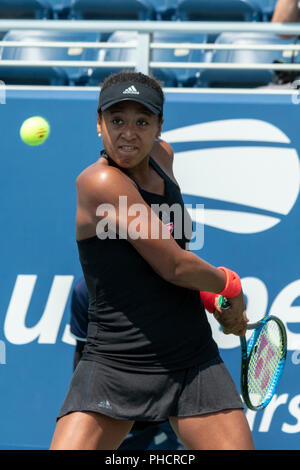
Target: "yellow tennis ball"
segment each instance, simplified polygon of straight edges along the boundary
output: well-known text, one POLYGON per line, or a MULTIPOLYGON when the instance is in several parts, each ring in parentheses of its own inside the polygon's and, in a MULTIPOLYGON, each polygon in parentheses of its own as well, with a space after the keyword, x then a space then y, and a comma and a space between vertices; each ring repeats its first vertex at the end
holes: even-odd
POLYGON ((50 132, 50 126, 48 122, 42 117, 38 116, 34 116, 25 120, 22 125, 20 129, 20 136, 23 141, 30 146, 34 146, 42 144, 47 138, 50 132))

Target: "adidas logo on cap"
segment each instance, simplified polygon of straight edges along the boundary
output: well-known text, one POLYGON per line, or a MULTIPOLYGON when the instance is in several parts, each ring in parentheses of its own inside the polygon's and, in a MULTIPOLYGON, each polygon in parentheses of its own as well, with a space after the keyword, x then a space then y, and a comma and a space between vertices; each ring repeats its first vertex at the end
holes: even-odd
POLYGON ((134 94, 138 95, 139 93, 139 91, 135 88, 136 87, 132 85, 132 86, 129 87, 123 91, 123 94, 134 94))
POLYGON ((108 409, 112 409, 112 407, 109 401, 108 400, 104 400, 102 401, 97 404, 99 408, 100 407, 108 409))

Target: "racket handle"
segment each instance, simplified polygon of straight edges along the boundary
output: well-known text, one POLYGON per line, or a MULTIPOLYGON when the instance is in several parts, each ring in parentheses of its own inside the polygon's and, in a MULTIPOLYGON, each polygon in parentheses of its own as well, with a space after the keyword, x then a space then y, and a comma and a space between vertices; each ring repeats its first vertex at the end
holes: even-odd
POLYGON ((229 308, 230 308, 230 303, 227 298, 221 295, 220 295, 218 299, 218 304, 221 308, 221 309, 225 310, 229 308))

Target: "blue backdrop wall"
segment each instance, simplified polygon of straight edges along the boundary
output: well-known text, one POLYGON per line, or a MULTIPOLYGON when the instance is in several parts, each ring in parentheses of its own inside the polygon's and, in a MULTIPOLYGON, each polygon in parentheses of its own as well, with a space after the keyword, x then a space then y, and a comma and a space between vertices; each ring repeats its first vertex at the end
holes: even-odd
MULTIPOLYGON (((75 280, 81 277, 74 234, 75 206, 75 178, 82 170, 97 159, 101 144, 96 132, 96 113, 97 90, 76 90, 8 90, 0 108, 0 208, 1 214, 0 257, 0 449, 48 449, 56 417, 71 378, 74 342, 69 332, 70 308, 70 293, 75 280), (19 137, 19 129, 24 119, 36 115, 44 116, 52 126, 50 136, 42 146, 34 147, 26 146, 19 137)), ((299 244, 300 222, 299 182, 300 112, 297 96, 289 93, 209 92, 198 90, 191 92, 166 92, 164 137, 172 144, 175 152, 175 174, 181 186, 187 206, 198 228, 204 228, 202 243, 193 243, 190 248, 212 264, 229 266, 240 274, 247 299, 249 320, 254 321, 269 311, 278 315, 287 325, 289 348, 286 368, 275 397, 266 410, 257 413, 246 411, 257 449, 300 449, 300 297, 299 244)), ((239 387, 240 361, 239 341, 237 337, 223 335, 214 320, 210 317, 214 335, 226 363, 239 387)))

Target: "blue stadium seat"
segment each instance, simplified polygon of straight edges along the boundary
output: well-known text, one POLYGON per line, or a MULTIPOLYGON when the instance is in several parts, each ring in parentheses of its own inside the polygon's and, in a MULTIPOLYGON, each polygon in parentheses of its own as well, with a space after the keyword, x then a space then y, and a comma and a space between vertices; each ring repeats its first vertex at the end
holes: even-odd
MULTIPOLYGON (((175 49, 152 49, 152 61, 161 62, 174 62, 178 63, 185 62, 191 63, 196 62, 206 62, 207 53, 203 50, 195 50, 180 46, 175 49)), ((203 43, 207 42, 208 35, 204 34, 172 33, 158 32, 153 34, 153 42, 160 43, 203 43)), ((198 68, 193 69, 185 68, 164 69, 174 72, 179 86, 182 87, 190 87, 197 86, 200 80, 201 70, 198 68)), ((153 69, 154 73, 158 69, 153 69)))
POLYGON ((72 6, 71 13, 71 17, 77 19, 127 20, 155 20, 155 11, 149 0, 74 0, 72 6))
POLYGON ((176 16, 179 20, 186 21, 260 21, 262 18, 262 12, 258 4, 255 0, 179 0, 176 12, 176 16))
POLYGON ((4 18, 7 19, 39 19, 50 18, 51 14, 51 7, 48 0, 0 0, 0 19, 4 18))
MULTIPOLYGON (((199 81, 200 73, 199 68, 192 69, 182 68, 166 69, 168 68, 153 68, 151 74, 161 81, 165 87, 186 86, 197 86, 199 81)), ((192 50, 185 47, 179 47, 175 49, 152 49, 152 62, 200 62, 205 61, 206 53, 200 50, 192 50)), ((207 36, 203 34, 195 34, 155 32, 151 41, 158 43, 202 43, 206 41, 207 36)), ((134 48, 130 49, 119 49, 109 49, 100 53, 99 60, 108 61, 123 61, 136 62, 136 51, 134 48)), ((107 75, 120 71, 119 67, 110 68, 96 68, 90 78, 89 85, 97 86, 107 75)), ((109 38, 108 42, 119 42, 123 43, 137 40, 137 35, 135 32, 131 33, 125 32, 116 32, 109 38)))
MULTIPOLYGON (((67 85, 83 85, 87 83, 89 68, 67 67, 39 67, 38 65, 34 67, 0 67, 0 78, 7 83, 34 84, 67 85)), ((3 47, 2 60, 27 60, 31 61, 56 60, 94 60, 98 55, 98 49, 85 49, 77 47, 69 48, 59 48, 49 47, 45 48, 33 47, 3 47)), ((3 40, 10 41, 69 41, 98 42, 102 39, 100 33, 44 31, 36 30, 31 31, 13 30, 6 34, 3 40)))
MULTIPOLYGON (((115 49, 108 49, 100 51, 98 59, 100 61, 106 62, 111 61, 121 61, 136 62, 136 48, 127 49, 117 48, 115 49)), ((95 68, 89 79, 89 85, 94 86, 98 86, 109 74, 118 72, 122 69, 119 67, 110 67, 95 68)), ((168 87, 177 87, 177 80, 175 74, 172 70, 166 70, 154 69, 152 75, 162 82, 163 86, 168 87)), ((133 32, 115 32, 110 37, 107 42, 121 42, 123 43, 137 40, 137 33, 133 32)), ((125 69, 129 69, 129 67, 122 67, 125 69)))
POLYGON ((177 7, 178 0, 149 0, 153 7, 154 7, 156 14, 156 19, 161 21, 162 20, 169 20, 174 19, 174 15, 177 7))
POLYGON ((263 21, 270 21, 270 20, 272 17, 275 7, 277 0, 256 0, 262 12, 263 17, 263 21))
MULTIPOLYGON (((268 70, 233 70, 207 69, 202 72, 201 77, 202 86, 217 87, 253 87, 264 86, 270 83, 274 75, 274 71, 268 70)), ((277 51, 254 51, 242 49, 244 50, 215 50, 212 56, 211 63, 218 63, 239 64, 248 63, 253 64, 266 63, 271 63, 282 60, 289 62, 291 55, 290 51, 283 52, 279 50, 277 51)), ((282 39, 277 36, 272 34, 254 33, 221 33, 215 43, 217 44, 252 45, 293 44, 293 38, 289 39, 282 39)))
POLYGON ((72 0, 48 0, 50 4, 51 8, 52 18, 55 19, 69 19, 71 10, 72 0))

